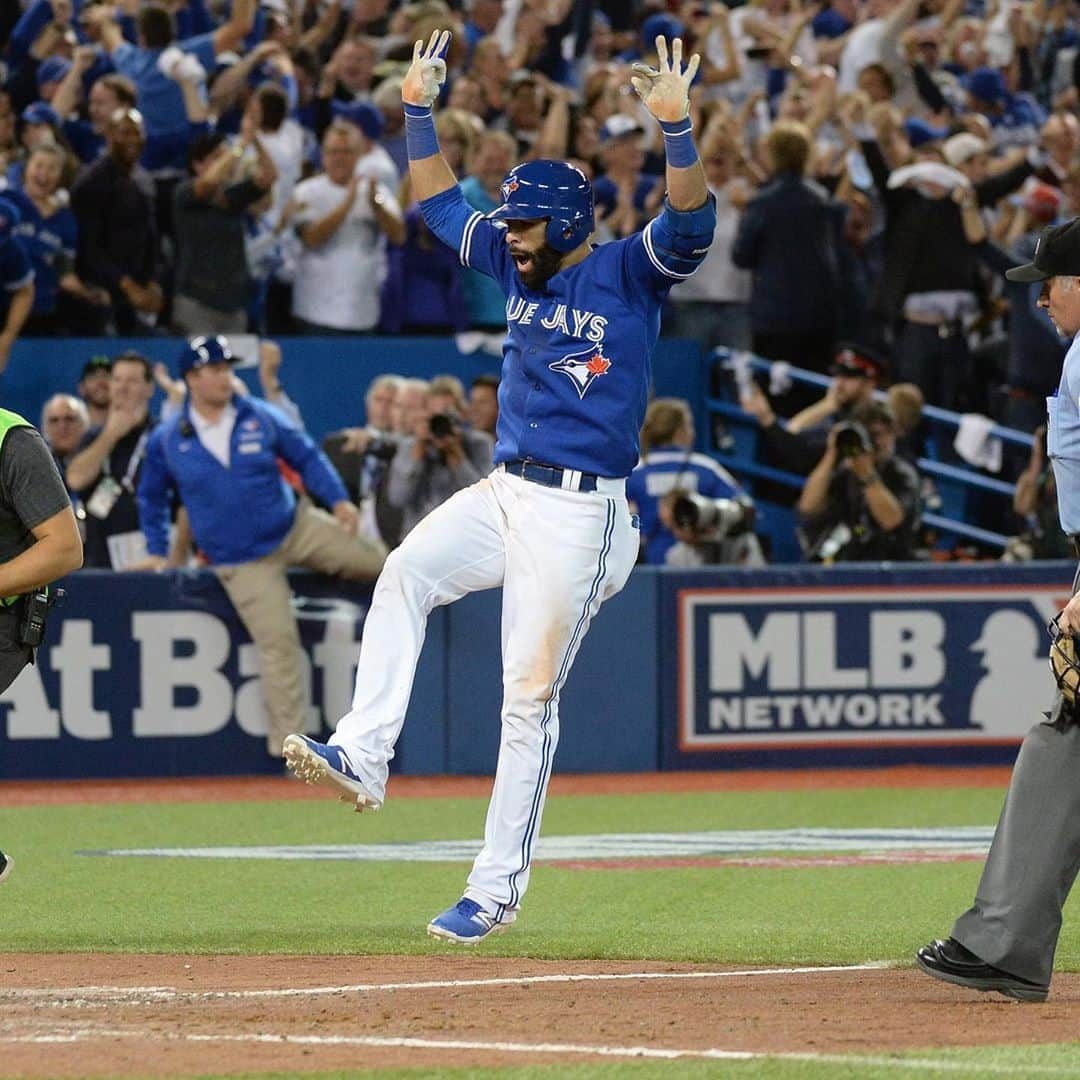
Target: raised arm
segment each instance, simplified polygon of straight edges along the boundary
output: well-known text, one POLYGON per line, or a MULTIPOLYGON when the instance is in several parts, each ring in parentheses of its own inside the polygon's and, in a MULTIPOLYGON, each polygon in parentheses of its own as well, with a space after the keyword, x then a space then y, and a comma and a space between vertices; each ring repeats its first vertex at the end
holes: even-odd
POLYGON ((426 47, 422 41, 415 42, 412 63, 406 74, 402 87, 410 177, 414 194, 419 202, 457 186, 457 180, 439 148, 432 115, 432 106, 446 77, 445 56, 452 37, 448 31, 434 30, 426 47))
POLYGON ((254 24, 256 9, 256 0, 234 0, 229 20, 215 30, 213 36, 214 55, 241 49, 245 38, 250 34, 254 24))
POLYGON ((704 171, 692 139, 689 112, 689 89, 700 63, 700 56, 693 53, 684 71, 682 64, 682 41, 678 38, 673 39, 670 61, 665 39, 659 35, 655 41, 658 60, 656 69, 641 63, 632 64, 631 83, 647 109, 660 124, 664 134, 666 158, 666 180, 669 205, 676 211, 696 210, 706 204, 708 193, 704 171))

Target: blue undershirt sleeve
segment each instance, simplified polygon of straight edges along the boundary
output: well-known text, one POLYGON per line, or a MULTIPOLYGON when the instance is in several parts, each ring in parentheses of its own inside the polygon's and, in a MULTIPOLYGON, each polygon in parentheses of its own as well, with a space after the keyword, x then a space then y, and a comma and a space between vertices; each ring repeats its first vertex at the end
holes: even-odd
POLYGON ((477 270, 503 282, 509 265, 503 230, 470 206, 459 187, 456 186, 418 203, 425 223, 440 240, 456 252, 462 265, 477 270))

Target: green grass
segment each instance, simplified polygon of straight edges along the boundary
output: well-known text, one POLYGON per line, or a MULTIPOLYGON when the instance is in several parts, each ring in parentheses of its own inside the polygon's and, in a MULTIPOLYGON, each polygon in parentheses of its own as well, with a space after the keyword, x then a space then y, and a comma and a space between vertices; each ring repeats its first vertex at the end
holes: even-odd
MULTIPOLYGON (((76 806, 20 808, 0 811, 0 839, 18 866, 0 895, 0 945, 7 950, 360 954, 437 951, 422 932, 428 919, 460 895, 466 864, 237 861, 84 857, 76 851, 102 848, 377 842, 478 837, 482 831, 486 800, 391 800, 382 814, 357 816, 331 800, 306 802, 76 806)), ((732 868, 583 871, 538 864, 518 926, 484 946, 490 954, 558 958, 647 958, 732 963, 843 963, 877 959, 905 961, 927 936, 942 933, 969 900, 978 877, 978 863, 775 870, 732 868)), ((991 824, 1003 797, 999 790, 885 791, 868 789, 850 792, 716 793, 551 798, 543 827, 548 835, 614 831, 668 831, 806 826, 888 826, 991 824)), ((1059 958, 1065 964, 1080 960, 1080 938, 1064 935, 1059 958)))
MULTIPOLYGON (((427 919, 460 894, 467 864, 230 861, 85 857, 77 851, 108 848, 378 842, 479 837, 487 800, 391 800, 382 814, 357 816, 332 801, 36 807, 0 809, 0 845, 15 854, 16 871, 0 891, 0 951, 94 951, 179 953, 446 954, 422 932, 427 919)), ((728 965, 856 963, 875 959, 907 965, 916 946, 946 931, 973 895, 981 864, 969 862, 786 869, 718 868, 581 871, 538 864, 520 921, 513 931, 484 944, 485 955, 548 958, 669 959, 728 965)), ((831 826, 835 827, 990 825, 997 819, 1003 792, 994 790, 864 791, 557 797, 549 800, 544 827, 546 835, 622 831, 638 832, 831 826)), ((1029 1047, 986 1047, 808 1060, 760 1058, 749 1061, 593 1061, 528 1064, 518 1068, 378 1071, 361 1075, 389 1078, 437 1077, 455 1080, 480 1074, 487 1080, 587 1080, 619 1076, 632 1080, 761 1077, 770 1080, 873 1080, 906 1076, 1080 1076, 1080 1043, 1029 1047)), ((1067 917, 1058 952, 1058 970, 1080 970, 1080 926, 1067 917)), ((325 1071, 319 1080, 362 1074, 325 1071)))
MULTIPOLYGON (((956 1080, 985 1080, 989 1077, 1028 1078, 1080 1077, 1080 1042, 1019 1047, 985 1047, 919 1051, 886 1055, 848 1055, 828 1057, 818 1061, 763 1057, 745 1061, 706 1061, 700 1060, 592 1062, 578 1065, 565 1063, 482 1069, 483 1080, 675 1080, 703 1080, 714 1077, 747 1080, 898 1080, 913 1077, 941 1076, 956 1080)), ((478 1076, 477 1068, 423 1069, 319 1072, 319 1080, 342 1080, 362 1076, 370 1080, 463 1080, 478 1076)), ((230 1080, 272 1080, 285 1074, 277 1073, 230 1074, 230 1080)), ((217 1080, 214 1073, 188 1080, 217 1080)))

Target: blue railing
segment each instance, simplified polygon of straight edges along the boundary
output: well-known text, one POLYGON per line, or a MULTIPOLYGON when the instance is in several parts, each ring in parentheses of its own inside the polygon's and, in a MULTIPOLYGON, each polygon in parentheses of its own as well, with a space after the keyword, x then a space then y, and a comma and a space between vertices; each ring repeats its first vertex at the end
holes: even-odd
MULTIPOLYGON (((930 430, 926 448, 931 455, 918 459, 918 466, 923 475, 933 478, 941 502, 940 513, 923 511, 922 521, 945 535, 967 539, 989 547, 1004 548, 1008 538, 1003 534, 976 524, 973 520, 976 501, 984 496, 1012 500, 1016 485, 983 474, 975 470, 939 460, 942 446, 951 446, 962 416, 951 411, 928 405, 922 411, 930 430)), ((722 398, 706 397, 704 404, 707 412, 737 426, 731 433, 737 454, 713 453, 719 462, 738 475, 766 480, 800 489, 806 481, 804 476, 759 463, 756 459, 758 444, 758 422, 738 405, 722 398)), ((1034 438, 1029 434, 994 424, 989 431, 989 436, 999 438, 1004 444, 1030 450, 1034 438)), ((831 381, 827 376, 797 368, 788 368, 787 375, 793 383, 816 387, 824 393, 831 381)), ((735 369, 735 354, 730 349, 718 348, 710 356, 711 362, 735 369)), ((754 372, 769 373, 773 362, 760 358, 738 356, 739 364, 745 363, 754 372)), ((884 400, 885 392, 878 391, 875 396, 884 400)))

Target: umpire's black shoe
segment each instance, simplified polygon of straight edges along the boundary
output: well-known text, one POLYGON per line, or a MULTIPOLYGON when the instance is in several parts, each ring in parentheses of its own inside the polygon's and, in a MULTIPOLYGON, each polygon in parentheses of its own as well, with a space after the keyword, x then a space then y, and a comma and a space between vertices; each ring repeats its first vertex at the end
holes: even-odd
POLYGON ((1017 1001, 1044 1002, 1049 994, 1049 987, 1010 974, 985 962, 950 936, 946 941, 936 940, 920 949, 916 956, 916 962, 923 971, 941 980, 982 992, 996 991, 1017 1001))
POLYGON ((0 852, 0 882, 4 881, 5 879, 10 873, 12 866, 12 860, 1 851, 0 852))

